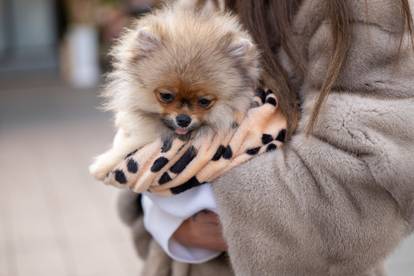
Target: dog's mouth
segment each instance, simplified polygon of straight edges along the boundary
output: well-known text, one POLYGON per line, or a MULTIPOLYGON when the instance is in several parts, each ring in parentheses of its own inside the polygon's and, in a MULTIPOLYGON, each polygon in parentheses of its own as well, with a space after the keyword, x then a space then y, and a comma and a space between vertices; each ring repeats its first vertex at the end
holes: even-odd
POLYGON ((184 136, 188 135, 194 130, 199 127, 196 125, 190 125, 190 126, 185 128, 177 126, 172 120, 170 120, 163 118, 162 120, 165 126, 179 136, 184 136))
POLYGON ((186 128, 177 127, 179 128, 175 128, 174 131, 177 135, 186 135, 192 130, 190 130, 186 128))

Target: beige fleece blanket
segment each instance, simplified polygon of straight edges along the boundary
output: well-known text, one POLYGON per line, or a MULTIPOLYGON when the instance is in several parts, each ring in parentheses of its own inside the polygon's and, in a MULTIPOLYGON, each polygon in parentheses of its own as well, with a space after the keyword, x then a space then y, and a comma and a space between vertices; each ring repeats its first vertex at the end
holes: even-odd
POLYGON ((258 89, 254 100, 254 104, 246 114, 236 114, 234 121, 234 127, 229 133, 211 133, 193 140, 185 141, 178 138, 163 140, 159 139, 152 143, 127 155, 123 161, 113 170, 108 174, 104 182, 107 184, 123 188, 128 188, 137 193, 147 191, 166 196, 178 194, 192 188, 214 180, 232 168, 262 153, 276 150, 282 146, 286 136, 286 121, 279 108, 276 97, 270 90, 258 89))

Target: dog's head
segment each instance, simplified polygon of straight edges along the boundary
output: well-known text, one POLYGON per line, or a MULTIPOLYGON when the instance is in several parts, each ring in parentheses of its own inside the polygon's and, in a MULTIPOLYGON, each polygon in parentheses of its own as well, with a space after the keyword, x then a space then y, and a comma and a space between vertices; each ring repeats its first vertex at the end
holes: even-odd
POLYGON ((138 21, 135 27, 124 35, 113 52, 115 70, 110 76, 111 81, 108 87, 111 107, 117 110, 137 111, 157 116, 168 127, 180 135, 186 134, 204 125, 217 129, 231 127, 234 111, 246 111, 249 106, 259 75, 258 51, 250 36, 243 30, 235 17, 227 14, 217 13, 212 16, 188 10, 179 10, 172 8, 165 8, 138 21))

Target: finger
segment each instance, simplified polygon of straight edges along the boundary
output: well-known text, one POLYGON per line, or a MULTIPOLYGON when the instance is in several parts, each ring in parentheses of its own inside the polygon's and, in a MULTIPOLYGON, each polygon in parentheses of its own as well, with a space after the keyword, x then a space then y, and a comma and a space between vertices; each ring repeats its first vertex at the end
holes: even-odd
POLYGON ((220 225, 220 221, 219 220, 218 215, 213 212, 209 211, 204 211, 200 212, 194 216, 194 221, 201 224, 207 224, 220 225))

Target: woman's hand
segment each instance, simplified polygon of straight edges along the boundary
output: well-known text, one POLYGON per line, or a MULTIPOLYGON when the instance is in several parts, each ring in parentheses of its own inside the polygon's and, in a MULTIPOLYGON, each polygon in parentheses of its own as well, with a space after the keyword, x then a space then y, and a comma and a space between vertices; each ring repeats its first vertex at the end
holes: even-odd
POLYGON ((195 247, 218 251, 227 251, 227 245, 223 238, 221 225, 217 215, 215 213, 208 211, 202 211, 190 218, 183 222, 174 234, 173 237, 176 241, 185 246, 190 247, 195 247))

